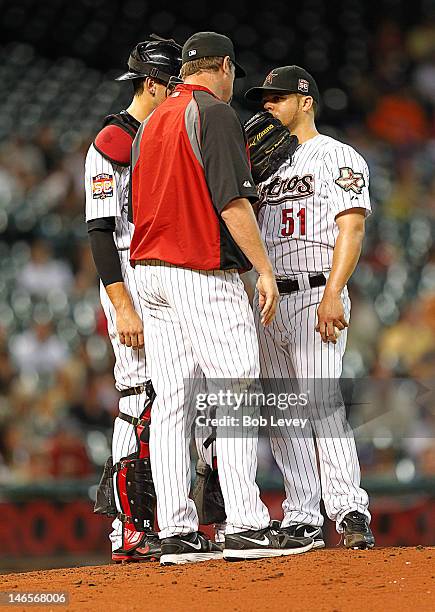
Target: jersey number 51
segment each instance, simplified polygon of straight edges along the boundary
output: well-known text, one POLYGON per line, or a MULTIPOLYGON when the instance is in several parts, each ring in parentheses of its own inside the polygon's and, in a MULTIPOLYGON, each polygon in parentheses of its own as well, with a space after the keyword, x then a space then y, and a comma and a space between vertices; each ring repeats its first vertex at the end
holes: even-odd
MULTIPOLYGON (((292 215, 294 213, 292 208, 282 209, 282 219, 281 236, 286 237, 293 235, 295 228, 295 220, 292 215)), ((305 216, 306 210, 302 207, 297 214, 299 221, 300 228, 299 235, 305 235, 306 231, 306 220, 305 216)))

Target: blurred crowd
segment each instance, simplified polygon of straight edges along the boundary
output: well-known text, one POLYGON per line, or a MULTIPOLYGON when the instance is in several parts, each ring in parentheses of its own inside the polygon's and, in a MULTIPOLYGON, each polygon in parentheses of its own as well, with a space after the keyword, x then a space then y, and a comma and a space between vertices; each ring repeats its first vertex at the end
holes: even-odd
MULTIPOLYGON (((130 92, 108 80, 108 75, 86 67, 80 60, 64 58, 56 62, 41 58, 29 44, 11 44, 1 49, 3 82, 10 84, 0 94, 0 405, 0 484, 33 482, 57 478, 80 478, 94 475, 109 453, 111 429, 118 399, 112 379, 113 358, 98 297, 98 280, 88 246, 84 218, 83 158, 103 115, 122 108, 130 92), (17 66, 28 66, 26 78, 12 79, 17 66)), ((360 55, 369 60, 360 63, 356 48, 354 70, 347 64, 343 85, 325 90, 318 126, 320 130, 352 145, 365 157, 370 167, 373 214, 368 220, 364 252, 351 284, 352 316, 343 376, 407 380, 432 378, 435 365, 435 201, 435 19, 426 18, 406 29, 392 19, 379 23, 367 40, 360 39, 360 55)), ((402 481, 435 474, 435 422, 433 398, 429 392, 425 400, 402 406, 399 419, 374 420, 369 435, 359 442, 364 475, 387 475, 402 481)), ((380 399, 385 413, 400 405, 400 390, 380 399)), ((266 444, 262 444, 260 468, 266 474, 274 469, 266 444)), ((235 106, 244 119, 253 114, 236 95, 235 106)), ((264 76, 273 64, 291 63, 290 54, 264 64, 264 76)), ((319 57, 313 56, 311 69, 315 75, 319 57)))

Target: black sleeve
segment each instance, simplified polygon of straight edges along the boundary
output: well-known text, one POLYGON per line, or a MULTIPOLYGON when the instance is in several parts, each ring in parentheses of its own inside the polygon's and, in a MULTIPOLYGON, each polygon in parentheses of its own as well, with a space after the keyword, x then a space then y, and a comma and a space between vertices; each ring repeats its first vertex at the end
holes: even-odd
POLYGON ((97 218, 87 222, 87 228, 88 234, 94 230, 101 230, 114 232, 116 228, 116 224, 115 217, 104 217, 100 218, 97 218))
POLYGON ((243 127, 234 110, 228 105, 224 103, 217 103, 213 100, 213 104, 199 105, 201 118, 201 149, 206 179, 214 205, 220 213, 228 203, 237 198, 246 198, 253 203, 258 200, 257 190, 252 179, 248 157, 246 138, 243 127))
POLYGON ((117 282, 123 282, 123 279, 119 257, 113 237, 113 232, 115 228, 115 220, 112 216, 89 221, 87 224, 91 249, 96 268, 104 287, 117 282))

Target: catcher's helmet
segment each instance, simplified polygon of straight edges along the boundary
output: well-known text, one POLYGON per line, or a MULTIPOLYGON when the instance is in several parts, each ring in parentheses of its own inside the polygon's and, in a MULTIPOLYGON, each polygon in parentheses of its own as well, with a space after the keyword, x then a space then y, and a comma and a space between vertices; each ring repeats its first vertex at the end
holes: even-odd
POLYGON ((138 43, 131 52, 128 62, 129 70, 114 80, 120 81, 151 77, 167 84, 171 78, 178 75, 180 71, 182 62, 181 55, 182 48, 173 40, 164 39, 152 34, 149 40, 138 43))

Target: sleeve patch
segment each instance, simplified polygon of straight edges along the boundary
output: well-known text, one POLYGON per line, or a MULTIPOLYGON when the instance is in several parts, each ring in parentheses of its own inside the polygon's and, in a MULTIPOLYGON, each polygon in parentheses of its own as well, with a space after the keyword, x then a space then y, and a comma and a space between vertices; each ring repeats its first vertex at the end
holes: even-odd
POLYGON ((93 199, 104 199, 108 197, 112 197, 114 189, 114 182, 113 175, 104 173, 92 177, 92 191, 93 199))
POLYGON ((352 191, 358 194, 361 194, 362 188, 366 186, 365 180, 362 173, 355 172, 349 167, 343 167, 338 170, 340 170, 340 174, 338 178, 334 182, 346 192, 352 191))

